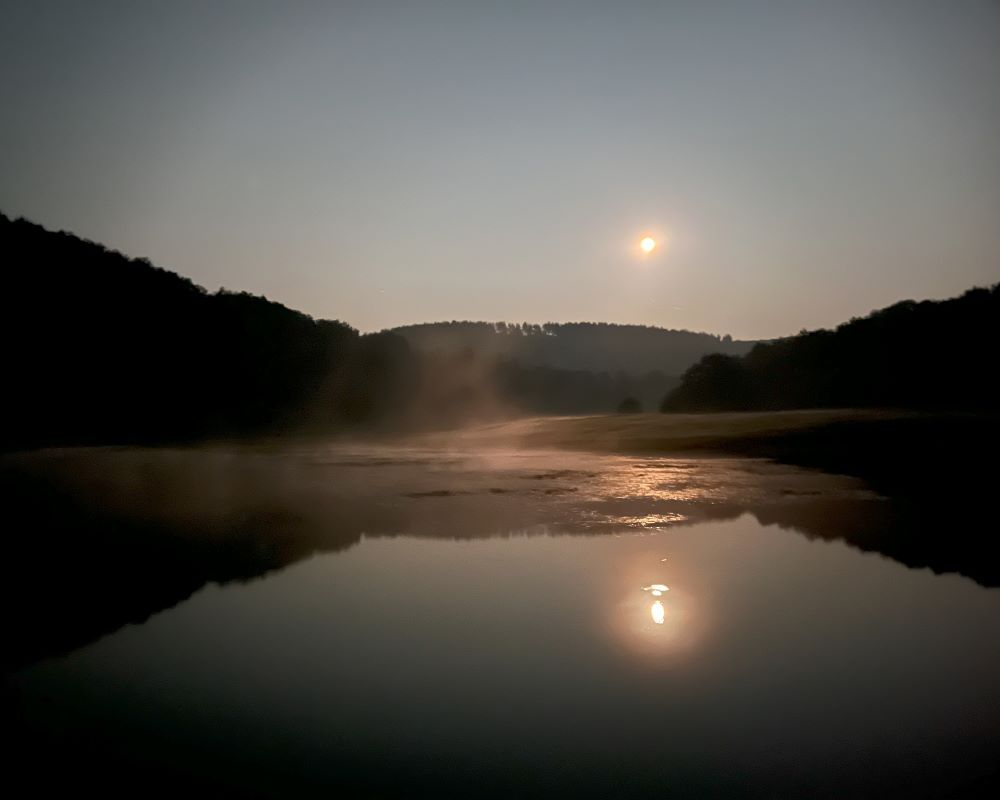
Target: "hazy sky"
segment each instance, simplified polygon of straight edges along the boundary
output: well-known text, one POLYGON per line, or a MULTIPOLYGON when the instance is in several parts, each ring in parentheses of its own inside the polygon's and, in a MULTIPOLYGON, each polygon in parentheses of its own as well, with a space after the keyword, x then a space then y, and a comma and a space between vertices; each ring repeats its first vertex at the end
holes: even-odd
POLYGON ((186 275, 213 290, 221 286, 259 293, 316 316, 342 319, 364 330, 437 319, 607 320, 767 337, 833 324, 901 299, 949 296, 1000 279, 1000 1, 774 2, 420 2, 0 2, 0 211, 73 232, 186 275), (644 260, 635 245, 647 231, 666 237, 669 247, 644 260))

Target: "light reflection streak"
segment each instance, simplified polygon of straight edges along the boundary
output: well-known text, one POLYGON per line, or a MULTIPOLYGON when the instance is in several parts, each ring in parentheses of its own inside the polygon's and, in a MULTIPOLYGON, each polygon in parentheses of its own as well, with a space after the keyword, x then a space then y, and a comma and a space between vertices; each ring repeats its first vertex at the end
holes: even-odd
POLYGON ((628 578, 619 585, 625 590, 619 602, 610 606, 613 631, 627 649, 637 656, 671 660, 691 650, 702 636, 704 616, 697 612, 695 599, 691 591, 689 577, 671 571, 670 577, 681 581, 681 585, 669 586, 664 582, 664 568, 659 562, 660 554, 646 550, 641 560, 637 559, 631 565, 622 567, 628 578), (656 565, 651 570, 650 560, 656 565))
MULTIPOLYGON (((654 624, 663 625, 666 617, 666 610, 661 600, 657 599, 653 603, 650 608, 650 614, 654 624)), ((654 583, 647 586, 642 587, 643 592, 650 592, 652 596, 657 598, 661 597, 663 593, 669 591, 669 587, 662 583, 654 583)))

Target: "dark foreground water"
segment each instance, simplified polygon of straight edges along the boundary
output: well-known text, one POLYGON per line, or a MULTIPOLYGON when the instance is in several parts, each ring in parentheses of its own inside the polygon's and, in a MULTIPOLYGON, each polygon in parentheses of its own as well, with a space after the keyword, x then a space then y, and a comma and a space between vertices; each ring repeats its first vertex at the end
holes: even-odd
POLYGON ((877 542, 893 524, 891 505, 853 482, 752 461, 630 458, 549 453, 472 455, 444 452, 302 448, 295 450, 102 450, 9 457, 3 468, 4 501, 10 517, 6 610, 11 647, 5 689, 13 780, 30 779, 35 790, 90 786, 107 795, 150 796, 197 790, 239 796, 489 796, 702 797, 987 796, 995 786, 1000 744, 1000 591, 959 573, 937 574, 853 545, 868 535, 877 542))

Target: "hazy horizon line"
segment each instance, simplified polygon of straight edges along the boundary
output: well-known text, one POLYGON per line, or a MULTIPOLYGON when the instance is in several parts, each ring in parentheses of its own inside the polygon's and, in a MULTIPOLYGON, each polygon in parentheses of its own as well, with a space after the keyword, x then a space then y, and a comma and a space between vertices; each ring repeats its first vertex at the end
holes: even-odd
POLYGON ((548 319, 544 321, 518 320, 514 317, 492 319, 478 319, 454 317, 450 319, 438 318, 399 322, 388 326, 364 328, 339 315, 314 314, 261 292, 221 285, 213 289, 175 268, 161 265, 146 255, 133 255, 115 247, 64 228, 53 228, 22 215, 10 215, 0 208, 0 214, 13 222, 22 222, 40 227, 47 232, 68 235, 115 253, 128 260, 145 262, 156 268, 170 272, 211 294, 222 292, 244 293, 269 301, 318 321, 340 322, 365 335, 393 332, 402 328, 458 323, 497 325, 501 323, 516 325, 528 324, 541 326, 550 325, 600 324, 706 335, 722 338, 729 335, 733 342, 753 343, 774 341, 794 336, 804 331, 831 330, 854 319, 865 317, 877 311, 904 302, 940 301, 958 297, 968 291, 979 288, 989 288, 996 284, 971 285, 958 294, 943 296, 914 297, 902 297, 886 305, 872 308, 867 311, 839 321, 829 327, 820 326, 774 336, 754 337, 737 336, 729 331, 721 332, 683 327, 673 327, 660 323, 622 321, 611 318, 594 319, 578 318, 548 319))

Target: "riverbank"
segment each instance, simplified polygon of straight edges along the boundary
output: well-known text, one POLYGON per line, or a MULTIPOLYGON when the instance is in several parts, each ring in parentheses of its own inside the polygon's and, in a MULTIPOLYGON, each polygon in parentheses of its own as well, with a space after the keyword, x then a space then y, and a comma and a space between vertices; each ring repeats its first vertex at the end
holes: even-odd
POLYGON ((538 417, 472 427, 458 432, 427 434, 417 438, 424 444, 477 448, 562 449, 624 454, 725 454, 772 459, 779 462, 863 478, 879 491, 895 495, 920 495, 929 490, 954 489, 985 490, 995 482, 996 469, 990 466, 993 452, 1000 444, 1000 420, 997 416, 873 410, 831 409, 823 410, 698 414, 646 414, 558 417, 538 417))

